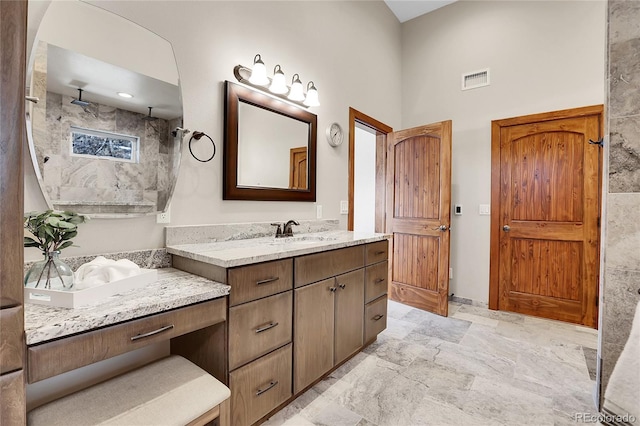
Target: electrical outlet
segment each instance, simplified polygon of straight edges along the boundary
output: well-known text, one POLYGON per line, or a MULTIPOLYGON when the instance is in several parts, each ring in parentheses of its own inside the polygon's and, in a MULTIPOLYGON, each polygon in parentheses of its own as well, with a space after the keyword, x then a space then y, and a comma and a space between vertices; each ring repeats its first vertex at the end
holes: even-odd
POLYGON ((170 218, 170 211, 168 207, 167 210, 164 212, 162 212, 157 214, 157 222, 158 224, 165 223, 170 223, 171 219, 170 218))
POLYGON ((316 217, 317 219, 321 219, 322 217, 322 205, 316 205, 316 217))

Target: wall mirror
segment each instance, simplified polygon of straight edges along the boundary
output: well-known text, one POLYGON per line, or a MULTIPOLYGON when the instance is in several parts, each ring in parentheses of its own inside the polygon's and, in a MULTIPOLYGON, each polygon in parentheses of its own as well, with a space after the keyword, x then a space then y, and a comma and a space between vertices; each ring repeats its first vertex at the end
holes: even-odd
POLYGON ((259 92, 246 86, 226 81, 225 86, 224 186, 222 195, 225 200, 302 201, 316 201, 316 185, 315 181, 316 159, 317 116, 314 114, 288 103, 259 92))
POLYGON ((181 138, 171 134, 176 127, 182 127, 182 106, 177 68, 171 44, 143 27, 112 13, 80 1, 52 1, 46 10, 39 25, 31 52, 27 75, 28 94, 38 99, 37 103, 29 102, 27 106, 27 130, 31 155, 38 180, 50 209, 69 210, 97 217, 124 217, 158 213, 166 210, 173 192, 180 162, 181 138), (78 32, 78 24, 89 31, 78 32))

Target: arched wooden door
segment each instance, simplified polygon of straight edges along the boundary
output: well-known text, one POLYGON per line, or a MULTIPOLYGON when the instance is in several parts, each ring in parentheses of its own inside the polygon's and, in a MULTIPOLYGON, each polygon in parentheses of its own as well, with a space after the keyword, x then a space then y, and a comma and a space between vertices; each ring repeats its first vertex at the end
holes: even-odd
POLYGON ((602 106, 595 106, 493 121, 492 149, 493 165, 490 308, 516 312, 596 327, 599 267, 600 215, 600 177, 601 147, 593 143, 602 137, 602 106))
POLYGON ((387 201, 386 206, 387 232, 392 234, 391 279, 389 294, 391 299, 445 316, 448 312, 451 178, 451 120, 438 123, 390 133, 387 139, 387 201))

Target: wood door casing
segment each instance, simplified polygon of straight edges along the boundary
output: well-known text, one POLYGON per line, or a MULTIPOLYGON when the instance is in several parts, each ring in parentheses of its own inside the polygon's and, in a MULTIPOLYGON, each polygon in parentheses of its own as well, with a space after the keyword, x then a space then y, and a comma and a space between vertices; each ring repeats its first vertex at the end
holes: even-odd
POLYGON ((391 280, 388 291, 390 299, 446 316, 448 312, 449 258, 450 236, 451 158, 451 140, 452 124, 450 120, 438 123, 390 133, 387 148, 387 183, 386 196, 387 232, 392 233, 391 280))
POLYGON ((599 267, 599 251, 600 177, 601 149, 596 145, 590 144, 589 140, 598 140, 602 134, 602 105, 561 111, 493 122, 492 139, 492 200, 491 271, 490 308, 517 312, 596 327, 599 267))
POLYGON ((290 170, 289 189, 307 189, 307 147, 298 147, 290 149, 290 170))

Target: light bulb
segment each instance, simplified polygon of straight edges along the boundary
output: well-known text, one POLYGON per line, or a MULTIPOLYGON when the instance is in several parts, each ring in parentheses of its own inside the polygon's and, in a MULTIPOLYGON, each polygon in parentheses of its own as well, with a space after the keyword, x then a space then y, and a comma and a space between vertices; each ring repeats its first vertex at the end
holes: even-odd
POLYGON ((268 84, 269 82, 266 71, 266 67, 259 54, 257 54, 254 59, 254 64, 253 64, 251 76, 249 80, 252 84, 264 86, 268 84))
POLYGON ((287 92, 288 88, 286 84, 285 76, 279 64, 274 69, 274 74, 271 85, 269 89, 272 93, 283 94, 287 92))
POLYGON ((310 107, 318 106, 320 105, 319 100, 318 93, 313 81, 310 81, 307 86, 307 94, 303 104, 310 107))
POLYGON ((294 74, 292 78, 292 85, 288 97, 290 100, 297 101, 303 101, 304 99, 303 86, 298 74, 294 74))

